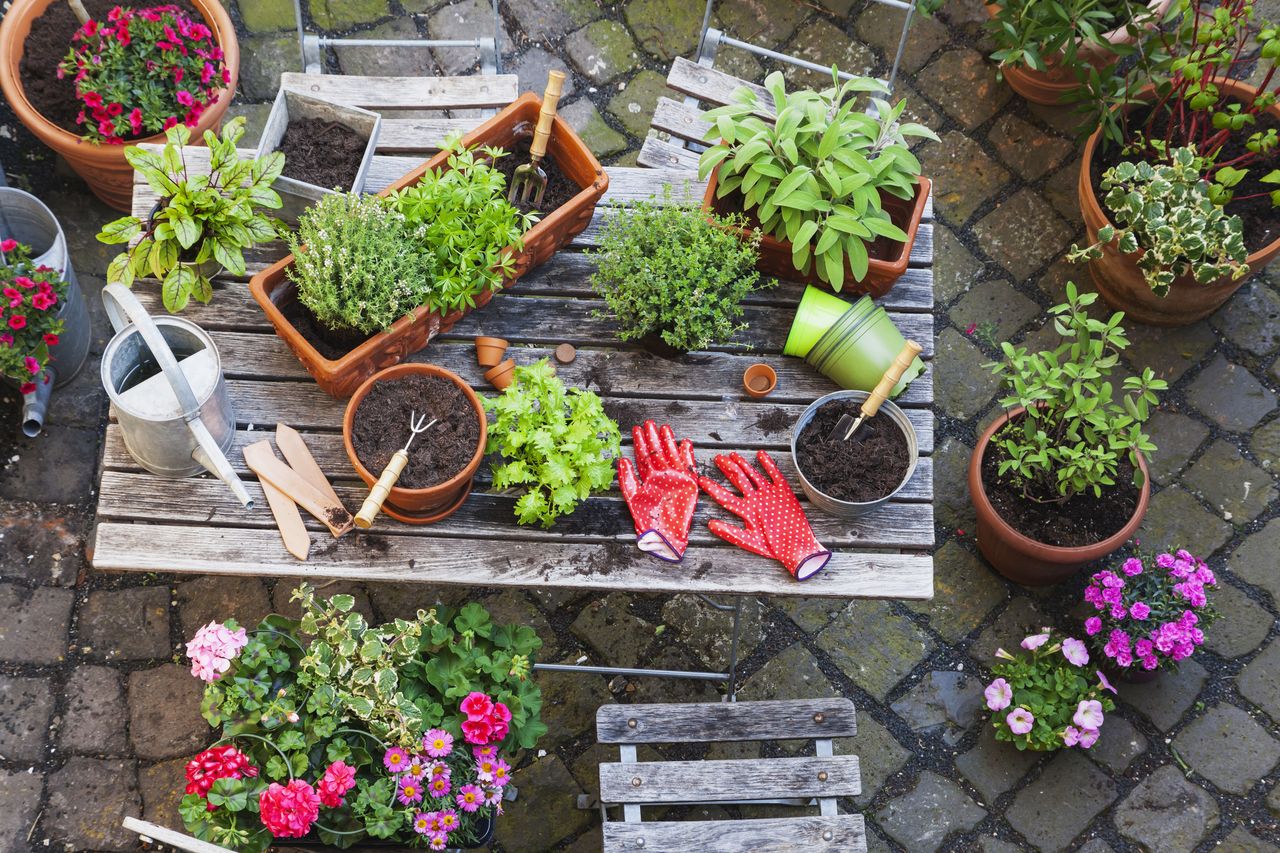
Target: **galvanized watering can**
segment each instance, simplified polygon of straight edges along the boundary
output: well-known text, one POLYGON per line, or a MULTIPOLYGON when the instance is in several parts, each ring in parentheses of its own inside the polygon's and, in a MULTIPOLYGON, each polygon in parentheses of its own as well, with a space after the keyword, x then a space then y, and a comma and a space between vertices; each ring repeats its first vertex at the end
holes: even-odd
POLYGON ((152 318, 128 289, 116 283, 103 288, 102 299, 115 334, 106 347, 101 361, 101 379, 112 403, 129 452, 143 468, 160 476, 182 478, 206 469, 224 481, 244 506, 253 508, 253 501, 225 455, 234 438, 235 421, 215 344, 207 333, 190 321, 175 317, 152 318))

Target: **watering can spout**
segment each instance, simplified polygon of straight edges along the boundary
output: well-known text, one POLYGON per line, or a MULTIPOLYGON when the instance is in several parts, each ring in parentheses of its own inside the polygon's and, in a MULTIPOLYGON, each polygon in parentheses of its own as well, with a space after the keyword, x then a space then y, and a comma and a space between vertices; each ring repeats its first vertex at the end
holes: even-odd
POLYGON ((39 435, 42 430, 55 380, 53 366, 48 366, 41 377, 36 379, 34 390, 22 396, 21 417, 21 428, 24 435, 29 438, 33 438, 39 435))
POLYGON ((228 486, 239 501, 248 509, 254 509, 254 501, 216 441, 198 418, 187 423, 196 438, 198 445, 192 453, 192 458, 220 479, 228 486))

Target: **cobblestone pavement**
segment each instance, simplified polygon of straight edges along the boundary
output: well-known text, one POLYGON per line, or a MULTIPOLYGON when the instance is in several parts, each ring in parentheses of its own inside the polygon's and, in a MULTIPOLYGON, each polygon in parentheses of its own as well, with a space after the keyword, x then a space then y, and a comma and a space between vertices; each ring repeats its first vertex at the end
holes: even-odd
MULTIPOLYGON (((993 379, 982 367, 999 339, 1038 340, 1046 307, 1059 301, 1065 281, 1084 274, 1062 262, 1063 251, 1081 231, 1074 191, 1078 165, 1070 113, 1027 105, 998 81, 985 56, 978 0, 952 0, 938 19, 918 21, 905 57, 901 91, 943 139, 921 150, 936 189, 938 404, 936 598, 930 603, 752 602, 746 635, 743 699, 846 694, 859 706, 860 734, 843 747, 861 754, 865 792, 846 806, 867 815, 871 850, 1277 851, 1280 840, 1280 644, 1275 625, 1280 606, 1280 523, 1273 466, 1279 457, 1280 295, 1274 274, 1259 275, 1211 319, 1175 332, 1134 328, 1131 363, 1152 365, 1172 386, 1154 423, 1156 491, 1143 534, 1149 541, 1206 553, 1225 584, 1216 601, 1223 615, 1196 661, 1150 685, 1126 688, 1095 749, 1037 757, 996 743, 981 724, 980 686, 994 649, 1043 624, 1074 625, 1081 582, 1046 590, 1019 589, 994 575, 976 555, 963 473, 976 431, 992 417, 993 379)), ((195 683, 175 664, 181 641, 205 620, 234 616, 244 623, 286 603, 290 584, 215 578, 96 575, 86 568, 85 539, 92 510, 93 471, 105 408, 93 362, 54 404, 48 435, 15 443, 17 407, 9 394, 0 416, 0 848, 126 850, 134 842, 117 828, 121 813, 176 825, 182 760, 205 739, 195 683)), ((607 162, 632 164, 671 58, 693 49, 702 5, 692 0, 639 0, 603 6, 591 0, 504 0, 502 10, 506 59, 527 88, 540 88, 548 67, 569 67, 572 86, 563 110, 607 162)), ((618 699, 690 701, 715 697, 710 687, 648 682, 632 685, 552 675, 542 679, 551 734, 516 776, 522 794, 500 826, 497 846, 506 851, 598 850, 597 812, 576 810, 575 795, 596 790, 595 707, 618 699)), ((692 599, 474 591, 501 617, 533 624, 548 641, 547 659, 719 666, 729 626, 692 599)), ((723 0, 716 20, 733 34, 856 71, 885 68, 896 42, 900 13, 859 0, 723 0)), ((108 253, 91 236, 109 215, 5 113, 0 113, 0 156, 13 179, 44 194, 70 231, 76 267, 89 294, 99 286, 108 253)), ((488 0, 444 6, 434 0, 307 0, 313 23, 345 32, 454 36, 474 33, 488 0)), ((277 76, 296 56, 289 0, 226 0, 243 32, 242 110, 260 120, 277 76)), ((350 49, 336 60, 347 72, 421 73, 464 66, 458 56, 395 57, 376 49, 350 49)), ((362 607, 386 618, 437 591, 372 583, 356 590, 362 607)), ((765 69, 747 55, 724 54, 728 69, 757 79, 765 69)), ((98 308, 96 353, 107 325, 98 308)))

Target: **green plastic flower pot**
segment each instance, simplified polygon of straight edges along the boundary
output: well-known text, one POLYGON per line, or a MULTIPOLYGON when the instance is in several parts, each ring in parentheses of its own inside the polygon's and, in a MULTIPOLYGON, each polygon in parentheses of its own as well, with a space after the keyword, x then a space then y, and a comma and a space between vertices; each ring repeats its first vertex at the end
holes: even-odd
MULTIPOLYGON (((843 332, 834 328, 812 347, 806 361, 838 385, 848 390, 872 391, 905 343, 903 336, 883 308, 875 308, 868 316, 854 326, 847 327, 843 332)), ((924 368, 923 362, 917 357, 889 396, 896 397, 924 368)))
POLYGON ((853 305, 826 291, 808 285, 799 304, 784 347, 784 355, 806 358, 815 345, 830 328, 851 312, 856 312, 851 320, 869 313, 873 306, 870 297, 865 296, 853 305))

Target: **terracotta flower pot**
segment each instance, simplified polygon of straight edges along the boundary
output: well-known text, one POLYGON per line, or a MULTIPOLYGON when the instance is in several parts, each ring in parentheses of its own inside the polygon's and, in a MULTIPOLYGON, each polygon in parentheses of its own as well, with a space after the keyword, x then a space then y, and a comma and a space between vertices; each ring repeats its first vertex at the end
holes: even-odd
POLYGON ((432 364, 420 363, 406 363, 390 367, 370 377, 358 387, 346 406, 343 421, 343 439, 346 452, 355 471, 368 487, 376 483, 381 472, 371 472, 359 461, 352 442, 352 429, 358 408, 375 383, 415 375, 443 377, 459 387, 472 407, 480 424, 478 443, 474 455, 463 469, 447 481, 427 488, 415 489, 392 487, 383 508, 383 512, 395 519, 409 523, 424 524, 438 521, 456 512, 471 491, 473 479, 482 460, 487 438, 487 419, 480 399, 465 381, 450 371, 432 364))
MULTIPOLYGON (((883 296, 908 267, 910 254, 931 188, 930 180, 922 176, 917 179, 917 191, 912 201, 882 195, 882 204, 893 222, 907 234, 907 242, 901 243, 880 236, 868 249, 872 254, 866 276, 860 282, 855 279, 846 259, 843 293, 868 293, 875 297, 883 296)), ((792 261, 792 244, 764 233, 761 237, 757 267, 762 273, 784 280, 801 282, 831 288, 829 284, 821 280, 811 258, 808 271, 797 271, 792 261)), ((734 212, 724 199, 716 199, 719 169, 718 165, 712 172, 703 200, 703 209, 722 215, 734 212)), ((750 239, 754 228, 735 229, 743 240, 750 239)))
MULTIPOLYGON (((133 169, 124 158, 123 145, 101 144, 85 140, 45 119, 28 99, 21 83, 20 64, 33 21, 57 0, 15 0, 0 22, 0 90, 22 123, 45 144, 64 157, 68 163, 86 182, 93 193, 111 207, 126 213, 132 207, 133 169)), ((239 51, 233 23, 219 0, 192 0, 225 55, 224 61, 231 74, 229 83, 201 116, 196 127, 192 128, 192 139, 200 139, 205 130, 217 128, 234 95, 238 77, 239 51)), ((159 134, 129 143, 164 143, 164 134, 159 134)))
POLYGON ((485 336, 476 336, 475 343, 478 365, 488 368, 496 366, 502 359, 505 352, 509 345, 508 341, 500 338, 485 336))
POLYGON ((767 364, 757 363, 748 367, 744 372, 742 382, 744 390, 748 395, 754 398, 762 398, 771 393, 777 386, 777 376, 775 370, 767 364))
MULTIPOLYGON (((1222 306, 1250 276, 1234 281, 1227 277, 1206 285, 1197 283, 1189 275, 1175 279, 1167 295, 1161 298, 1151 290, 1136 263, 1142 252, 1122 254, 1114 242, 1102 247, 1102 257, 1089 262, 1090 274, 1097 289, 1111 309, 1123 311, 1128 319, 1144 324, 1169 327, 1187 325, 1209 316, 1222 306)), ((1085 144, 1078 182, 1078 198, 1086 228, 1087 244, 1096 242, 1099 229, 1110 223, 1094 191, 1090 169, 1101 139, 1101 130, 1093 132, 1085 144)), ((1261 270, 1280 253, 1280 237, 1248 255, 1246 259, 1252 274, 1261 270)), ((1226 81, 1220 88, 1227 94, 1244 101, 1251 99, 1256 91, 1254 87, 1238 81, 1226 81)), ((1269 107, 1268 113, 1280 121, 1280 104, 1269 107)), ((1148 98, 1153 90, 1149 88, 1138 94, 1142 98, 1148 98)))
MULTIPOLYGON (((426 346, 435 335, 448 331, 469 312, 461 309, 441 316, 420 308, 335 361, 323 357, 290 323, 280 309, 293 298, 293 286, 284 272, 294 261, 290 254, 250 279, 250 292, 274 328, 325 392, 339 399, 350 395, 362 382, 377 371, 402 361, 406 356, 426 346)), ((537 223, 524 236, 524 248, 515 254, 515 272, 502 286, 511 287, 520 276, 539 265, 581 232, 592 219, 596 203, 608 187, 608 178, 597 160, 566 122, 556 116, 547 151, 561 171, 581 188, 578 194, 537 223)), ((527 93, 461 139, 464 146, 491 145, 509 149, 536 124, 541 102, 534 93, 527 93)), ((378 194, 384 196, 420 181, 426 171, 444 166, 449 153, 441 151, 378 194)), ((491 291, 476 297, 476 309, 485 306, 494 295, 491 291)))
POLYGON ((508 358, 483 373, 484 378, 499 391, 503 391, 513 383, 514 377, 515 362, 508 358))
POLYGON ((1150 477, 1146 461, 1139 454, 1139 466, 1145 479, 1134 514, 1124 527, 1111 536, 1093 545, 1078 547, 1063 547, 1048 545, 1025 536, 1004 521, 991 504, 986 495, 981 473, 983 456, 993 435, 1009 420, 1021 416, 1026 410, 1018 406, 998 419, 983 432, 971 456, 968 474, 969 493, 977 514, 977 540, 980 552, 998 572, 1012 581, 1029 586, 1042 586, 1057 583, 1070 577, 1083 567, 1114 552, 1135 534, 1147 510, 1150 494, 1150 477))
MULTIPOLYGON (((1063 103, 1064 97, 1076 91, 1079 86, 1073 67, 1061 65, 1061 56, 1045 57, 1046 71, 1037 71, 1024 64, 1001 65, 1000 72, 1013 90, 1030 102, 1045 105, 1058 105, 1063 103)), ((1077 58, 1101 70, 1114 64, 1119 57, 1095 44, 1077 42, 1077 58)), ((1113 45, 1133 45, 1137 40, 1127 32, 1124 26, 1103 34, 1104 38, 1113 45)), ((1151 0, 1147 6, 1154 14, 1153 21, 1163 17, 1172 0, 1151 0)), ((1001 7, 999 3, 989 3, 983 6, 988 16, 994 19, 1001 7)))

